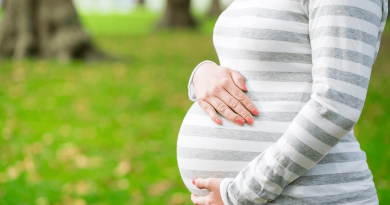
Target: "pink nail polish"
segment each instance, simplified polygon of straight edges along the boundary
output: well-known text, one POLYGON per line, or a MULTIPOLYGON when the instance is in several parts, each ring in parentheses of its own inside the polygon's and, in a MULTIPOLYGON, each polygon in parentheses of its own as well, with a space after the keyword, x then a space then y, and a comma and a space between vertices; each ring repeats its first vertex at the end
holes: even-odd
POLYGON ((260 112, 256 109, 254 109, 253 108, 252 113, 257 116, 259 113, 260 112))
POLYGON ((242 84, 241 86, 243 89, 247 91, 248 90, 245 84, 242 84))
POLYGON ((236 122, 241 125, 243 125, 245 122, 245 120, 241 118, 237 118, 236 122))
POLYGON ((216 121, 218 125, 221 125, 222 124, 222 120, 218 118, 217 117, 216 121))
POLYGON ((196 178, 192 180, 193 185, 196 185, 196 178))
POLYGON ((246 119, 247 122, 250 126, 254 121, 254 119, 252 117, 248 116, 246 119))

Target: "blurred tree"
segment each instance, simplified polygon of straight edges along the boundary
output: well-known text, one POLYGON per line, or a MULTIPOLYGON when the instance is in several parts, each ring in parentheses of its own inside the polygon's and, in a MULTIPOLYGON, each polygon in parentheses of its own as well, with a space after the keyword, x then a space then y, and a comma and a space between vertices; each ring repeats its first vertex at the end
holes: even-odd
POLYGON ((190 12, 190 8, 191 0, 167 0, 165 11, 165 12, 159 24, 159 27, 170 28, 179 27, 184 28, 193 27, 197 26, 195 21, 192 17, 190 12))
POLYGON ((95 59, 104 56, 95 49, 91 40, 81 26, 72 0, 5 0, 3 6, 3 16, 0 23, 0 57, 9 56, 16 58, 23 58, 28 56, 32 56, 46 58, 55 58, 63 60, 78 59, 95 59))
POLYGON ((145 0, 138 0, 138 5, 140 6, 144 6, 145 4, 145 0))
POLYGON ((222 12, 220 1, 221 0, 211 0, 211 4, 208 14, 208 16, 212 17, 219 16, 222 12))

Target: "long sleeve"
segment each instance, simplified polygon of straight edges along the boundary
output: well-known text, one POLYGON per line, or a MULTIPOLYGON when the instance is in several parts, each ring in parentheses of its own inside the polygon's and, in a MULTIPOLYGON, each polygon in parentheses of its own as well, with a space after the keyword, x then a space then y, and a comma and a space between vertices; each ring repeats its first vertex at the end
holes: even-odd
POLYGON ((309 20, 309 32, 312 51, 312 75, 313 81, 311 98, 298 113, 281 138, 274 144, 263 152, 252 161, 233 179, 228 178, 223 180, 220 187, 223 200, 226 205, 247 204, 264 204, 277 198, 286 186, 315 166, 334 147, 350 132, 358 120, 362 111, 367 92, 371 70, 378 51, 380 38, 383 31, 387 15, 387 1, 383 0, 303 0, 302 4, 309 20))

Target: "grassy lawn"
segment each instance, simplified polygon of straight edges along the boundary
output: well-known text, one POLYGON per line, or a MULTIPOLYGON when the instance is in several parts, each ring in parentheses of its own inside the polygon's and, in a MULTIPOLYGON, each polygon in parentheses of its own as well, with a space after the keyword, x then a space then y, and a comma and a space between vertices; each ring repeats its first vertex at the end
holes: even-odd
MULTIPOLYGON (((115 56, 118 60, 107 62, 73 62, 67 64, 49 61, 35 60, 16 61, 2 60, 0 66, 0 204, 36 204, 40 205, 55 204, 190 204, 190 195, 181 180, 176 162, 176 138, 182 120, 191 103, 187 98, 187 80, 194 66, 201 61, 207 59, 217 61, 211 38, 214 20, 203 20, 198 31, 154 31, 153 26, 158 19, 156 15, 138 11, 131 15, 121 16, 82 16, 82 21, 100 49, 115 56)), ((374 67, 368 97, 363 114, 355 130, 363 150, 367 152, 369 166, 373 172, 379 195, 382 204, 390 204, 390 180, 389 171, 390 121, 390 81, 390 32, 385 32, 381 51, 374 67)))

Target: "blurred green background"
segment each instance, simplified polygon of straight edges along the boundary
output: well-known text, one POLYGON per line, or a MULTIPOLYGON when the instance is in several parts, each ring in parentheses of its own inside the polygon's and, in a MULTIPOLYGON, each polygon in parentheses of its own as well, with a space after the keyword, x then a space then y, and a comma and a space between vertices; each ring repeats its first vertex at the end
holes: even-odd
MULTIPOLYGON (((176 141, 181 122, 192 103, 187 97, 187 85, 188 79, 195 65, 205 59, 218 61, 212 42, 212 30, 216 19, 198 16, 199 30, 169 30, 157 31, 153 29, 160 15, 141 9, 128 14, 97 15, 89 14, 80 16, 85 28, 93 38, 95 43, 102 51, 116 56, 116 60, 96 62, 86 62, 76 61, 65 63, 47 60, 1 60, 0 68, 0 204, 73 204, 77 205, 94 204, 190 204, 190 195, 181 180, 176 161, 176 141)), ((373 173, 381 204, 390 204, 390 129, 390 27, 383 34, 381 50, 374 66, 365 108, 355 131, 362 148, 367 154, 369 165, 373 173)))

